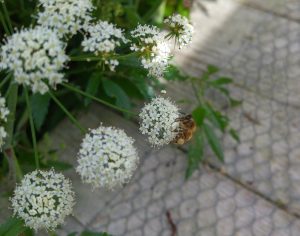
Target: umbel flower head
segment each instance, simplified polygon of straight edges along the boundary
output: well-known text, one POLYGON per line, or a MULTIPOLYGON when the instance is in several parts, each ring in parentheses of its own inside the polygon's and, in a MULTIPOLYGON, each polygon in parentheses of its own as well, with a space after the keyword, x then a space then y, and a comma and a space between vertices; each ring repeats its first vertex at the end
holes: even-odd
POLYGON ((132 176, 137 166, 139 160, 137 152, 134 146, 133 147, 134 140, 126 135, 126 134, 123 130, 101 126, 96 129, 92 129, 84 138, 78 156, 78 165, 76 170, 82 178, 83 182, 91 184, 93 188, 100 187, 104 187, 109 189, 113 189, 116 187, 128 182, 132 176))
POLYGON ((6 106, 6 103, 5 98, 1 97, 1 94, 0 97, 0 150, 4 144, 4 141, 7 136, 7 132, 5 130, 4 125, 7 121, 7 117, 9 113, 9 111, 6 106))
POLYGON ((96 56, 100 54, 103 58, 105 64, 109 65, 110 70, 114 71, 115 67, 119 64, 117 60, 111 59, 113 55, 114 57, 116 47, 120 46, 122 42, 123 43, 127 42, 122 30, 118 28, 113 24, 106 21, 99 21, 98 23, 87 26, 85 30, 86 30, 87 34, 82 42, 83 49, 84 51, 93 52, 96 56))
POLYGON ((164 20, 164 24, 165 22, 169 27, 171 32, 170 32, 169 36, 171 37, 175 37, 176 42, 178 42, 180 48, 187 45, 191 42, 194 30, 194 28, 189 22, 187 18, 182 16, 178 14, 174 14, 164 20))
POLYGON ((148 70, 148 75, 159 78, 163 76, 163 74, 167 67, 169 62, 170 56, 170 48, 168 43, 165 39, 164 35, 156 26, 144 25, 138 25, 137 28, 131 31, 131 36, 134 41, 130 48, 131 50, 139 53, 143 67, 148 70))
POLYGON ((58 84, 62 83, 64 74, 59 71, 64 67, 64 63, 69 60, 64 50, 65 45, 59 40, 57 36, 52 30, 40 27, 30 29, 24 29, 19 32, 17 32, 7 38, 5 43, 1 48, 0 57, 1 55, 0 69, 7 69, 12 71, 14 78, 17 83, 29 86, 33 92, 38 92, 42 94, 46 93, 49 90, 48 85, 54 88, 58 84))
POLYGON ((170 100, 160 97, 156 97, 149 103, 144 106, 141 111, 139 115, 140 119, 140 129, 141 133, 148 136, 148 141, 154 146, 162 146, 170 143, 176 137, 179 124, 177 120, 180 115, 178 109, 170 100))
POLYGON ((90 14, 93 8, 91 0, 39 0, 39 5, 44 9, 38 13, 37 18, 38 24, 42 25, 42 26, 57 30, 57 32, 61 37, 65 35, 71 36, 77 33, 77 31, 83 28, 88 24, 91 19, 90 14))
POLYGON ((71 213, 74 205, 74 193, 72 189, 71 182, 59 173, 55 173, 53 170, 47 171, 36 170, 28 174, 26 174, 22 180, 20 185, 15 188, 14 195, 11 199, 14 214, 18 216, 24 220, 26 225, 27 226, 35 230, 41 229, 52 230, 64 222, 65 217, 71 213))

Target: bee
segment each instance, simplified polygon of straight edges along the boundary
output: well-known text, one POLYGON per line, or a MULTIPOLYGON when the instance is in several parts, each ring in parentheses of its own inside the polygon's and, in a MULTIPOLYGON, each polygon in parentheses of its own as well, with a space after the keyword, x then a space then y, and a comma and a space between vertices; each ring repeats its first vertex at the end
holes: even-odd
POLYGON ((182 145, 189 141, 193 136, 196 130, 196 124, 194 120, 193 119, 191 114, 187 115, 177 118, 176 121, 179 122, 179 127, 174 131, 177 131, 177 135, 176 136, 172 142, 176 144, 182 145))

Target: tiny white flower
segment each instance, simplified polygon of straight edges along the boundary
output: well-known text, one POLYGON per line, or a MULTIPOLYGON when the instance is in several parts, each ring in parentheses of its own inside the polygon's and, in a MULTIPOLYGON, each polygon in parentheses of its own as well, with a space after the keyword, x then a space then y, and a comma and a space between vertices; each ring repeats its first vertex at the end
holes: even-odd
POLYGON ((140 119, 140 129, 141 133, 148 136, 148 141, 154 146, 162 146, 170 143, 175 138, 177 133, 176 131, 179 125, 178 119, 180 115, 178 109, 170 100, 160 97, 156 97, 149 103, 144 106, 141 110, 139 115, 140 119))
POLYGON ((48 85, 54 88, 59 84, 63 82, 63 73, 61 71, 64 65, 69 59, 65 52, 65 44, 59 40, 56 34, 52 30, 40 27, 30 29, 24 29, 19 32, 17 32, 7 38, 5 44, 1 46, 0 56, 1 58, 0 65, 0 69, 7 69, 13 71, 14 79, 17 83, 29 86, 33 92, 38 92, 42 94, 46 93, 49 90, 48 85))
POLYGON ((71 182, 60 173, 56 173, 52 170, 48 171, 37 170, 25 175, 20 184, 15 188, 14 195, 11 199, 12 206, 14 214, 21 218, 25 221, 25 225, 35 230, 41 229, 54 230, 59 225, 63 223, 66 216, 71 214, 75 203, 74 200, 74 193, 72 189, 71 182))
POLYGON ((162 77, 164 72, 168 66, 170 57, 170 48, 168 43, 165 39, 164 35, 156 26, 144 25, 138 25, 137 28, 130 32, 133 39, 133 43, 130 48, 131 50, 139 53, 141 58, 141 62, 144 68, 148 70, 148 75, 153 76, 158 78, 162 77))
POLYGON ((72 35, 76 34, 78 30, 83 29, 90 22, 91 18, 90 14, 93 9, 93 5, 91 0, 39 0, 39 4, 43 10, 39 12, 37 16, 38 20, 38 24, 48 28, 55 29, 60 36, 68 35, 72 35))
POLYGON ((128 136, 126 134, 123 130, 112 128, 114 127, 108 127, 100 126, 99 128, 90 130, 83 140, 81 146, 81 148, 78 154, 78 165, 76 169, 80 176, 83 182, 91 184, 93 188, 102 187, 113 189, 116 187, 128 182, 131 178, 137 166, 139 160, 137 152, 134 146, 133 147, 134 140, 128 136))
POLYGON ((164 20, 164 23, 168 24, 169 27, 171 31, 170 36, 174 36, 179 45, 179 47, 180 49, 185 46, 189 44, 192 40, 193 33, 194 31, 194 27, 190 23, 187 18, 182 16, 178 14, 174 14, 164 20))
POLYGON ((113 24, 106 21, 99 21, 95 24, 90 25, 85 28, 86 34, 84 40, 82 41, 83 51, 95 53, 93 54, 98 55, 100 54, 103 57, 104 63, 108 65, 111 71, 114 71, 116 66, 120 63, 115 59, 110 58, 115 55, 115 49, 123 43, 125 43, 128 41, 125 37, 122 30, 118 28, 113 24))

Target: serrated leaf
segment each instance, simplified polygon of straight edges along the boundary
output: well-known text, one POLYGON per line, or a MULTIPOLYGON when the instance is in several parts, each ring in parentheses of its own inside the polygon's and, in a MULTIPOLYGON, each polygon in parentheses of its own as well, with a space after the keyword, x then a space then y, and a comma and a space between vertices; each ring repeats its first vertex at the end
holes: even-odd
POLYGON ((24 232, 27 228, 24 226, 24 222, 21 219, 13 217, 10 217, 6 222, 1 225, 0 226, 0 235, 10 236, 14 236, 19 235, 24 232))
POLYGON ((117 84, 111 80, 106 79, 102 81, 104 90, 107 96, 112 97, 110 98, 115 98, 115 103, 116 105, 126 109, 130 109, 131 105, 129 98, 123 89, 117 84))
POLYGON ((47 115, 50 101, 50 95, 47 93, 43 95, 37 93, 31 96, 31 100, 32 114, 35 126, 37 130, 40 130, 45 120, 46 116, 47 115))
MULTIPOLYGON (((94 72, 90 77, 87 84, 85 91, 91 95, 95 96, 97 92, 98 91, 102 76, 100 72, 94 72)), ((88 98, 85 98, 84 101, 84 105, 86 106, 91 103, 92 99, 88 98)))
POLYGON ((206 112, 205 108, 201 107, 197 107, 192 113, 193 118, 198 126, 201 127, 205 118, 206 114, 206 112))
POLYGON ((209 144, 212 150, 218 158, 220 161, 224 162, 224 155, 223 150, 218 138, 215 133, 213 128, 208 124, 204 123, 203 127, 204 131, 205 134, 209 144))
POLYGON ((188 164, 185 177, 186 177, 187 180, 198 167, 200 162, 203 160, 204 154, 204 141, 202 131, 201 132, 197 132, 194 136, 193 140, 190 146, 189 145, 188 158, 188 164))

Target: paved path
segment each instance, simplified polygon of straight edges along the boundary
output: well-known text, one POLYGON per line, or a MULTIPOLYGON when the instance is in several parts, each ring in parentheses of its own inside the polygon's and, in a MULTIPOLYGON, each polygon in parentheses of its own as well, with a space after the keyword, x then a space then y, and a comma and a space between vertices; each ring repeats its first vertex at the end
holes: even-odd
MULTIPOLYGON (((132 181, 122 189, 112 192, 101 190, 90 191, 90 187, 81 183, 78 177, 72 169, 65 174, 72 179, 77 195, 77 203, 73 218, 69 217, 65 226, 59 231, 59 235, 65 235, 69 232, 85 230, 106 231, 117 236, 173 236, 172 224, 174 223, 178 236, 249 236, 300 236, 300 230, 300 92, 300 0, 203 0, 207 13, 194 6, 192 17, 196 30, 195 39, 192 46, 188 49, 177 53, 176 61, 184 70, 194 75, 200 75, 208 63, 222 68, 220 74, 230 76, 236 80, 231 92, 238 98, 244 101, 241 107, 227 111, 240 134, 242 142, 238 146, 228 137, 224 137, 225 164, 221 165, 210 157, 210 164, 201 167, 188 181, 184 181, 184 172, 186 165, 186 152, 173 146, 169 146, 159 150, 151 150, 137 130, 137 125, 102 107, 96 106, 79 119, 89 128, 97 127, 101 122, 123 128, 129 134, 136 139, 141 158, 140 166, 132 181)), ((51 135, 55 146, 66 144, 66 148, 60 151, 61 158, 71 163, 75 162, 76 156, 82 136, 66 119, 51 135)), ((169 86, 168 94, 179 100, 183 98, 193 100, 188 85, 184 90, 175 83, 169 86)), ((183 109, 190 111, 191 105, 185 105, 183 109)))
MULTIPOLYGON (((209 166, 204 166, 198 170, 188 182, 183 179, 186 160, 186 153, 171 146, 158 150, 151 150, 143 140, 134 123, 124 121, 119 116, 111 114, 101 108, 93 108, 93 112, 81 118, 91 126, 97 126, 100 118, 103 122, 123 127, 131 135, 138 140, 137 145, 141 153, 142 161, 134 179, 123 189, 112 193, 101 191, 90 193, 88 187, 81 184, 77 177, 70 171, 70 177, 74 179, 79 202, 76 207, 75 217, 70 219, 63 232, 84 228, 99 231, 104 230, 116 235, 140 236, 172 235, 171 220, 176 226, 177 235, 182 236, 239 235, 244 236, 291 235, 295 236, 300 235, 300 144, 300 85, 299 81, 300 45, 300 2, 296 0, 270 0, 266 1, 250 0, 220 0, 203 2, 207 10, 207 14, 196 8, 193 12, 192 17, 196 30, 195 40, 190 48, 177 53, 176 62, 190 74, 200 75, 208 63, 222 68, 220 74, 230 76, 236 80, 231 92, 238 98, 244 101, 241 107, 227 111, 240 134, 242 142, 237 146, 229 137, 223 137, 226 156, 225 165, 221 165, 211 157, 209 166)), ((188 85, 185 91, 175 83, 168 88, 168 94, 176 99, 188 98, 193 101, 188 85)), ((62 153, 64 159, 75 158, 80 137, 75 133, 71 138, 73 145, 62 153)), ((58 136, 63 135, 62 140, 70 139, 69 133, 62 133, 58 127, 56 132, 58 136)), ((190 112, 191 106, 187 105, 183 108, 190 112)))
MULTIPOLYGON (((98 231, 104 230, 116 235, 126 235, 130 236, 141 235, 172 235, 171 220, 176 226, 177 235, 182 236, 239 235, 243 236, 252 235, 258 236, 277 235, 300 235, 300 174, 300 120, 299 115, 300 94, 299 71, 300 55, 300 1, 217 0, 219 1, 203 1, 207 10, 207 15, 198 9, 194 10, 192 16, 196 31, 194 43, 189 49, 179 52, 176 61, 187 72, 199 76, 208 64, 214 64, 221 68, 221 74, 233 77, 236 81, 231 93, 244 101, 241 107, 227 111, 240 134, 242 142, 237 146, 229 137, 223 137, 226 156, 224 166, 210 158, 210 167, 205 166, 195 173, 188 182, 183 179, 186 160, 186 153, 171 146, 160 150, 150 150, 143 140, 133 123, 124 124, 120 117, 114 114, 115 120, 107 119, 111 116, 99 108, 94 110, 90 117, 82 117, 88 121, 93 120, 96 125, 99 116, 113 125, 121 126, 140 142, 136 145, 142 151, 142 161, 140 167, 131 183, 119 192, 109 193, 98 191, 92 194, 74 177, 79 194, 79 201, 75 214, 82 227, 98 231)), ((168 88, 168 94, 176 99, 188 98, 193 101, 188 85, 184 91, 175 83, 168 88)), ((79 227, 73 218, 65 228, 66 232, 75 225, 79 227)), ((192 106, 188 105, 183 108, 190 112, 192 106)), ((75 152, 71 154, 66 156, 75 156, 75 152)))

